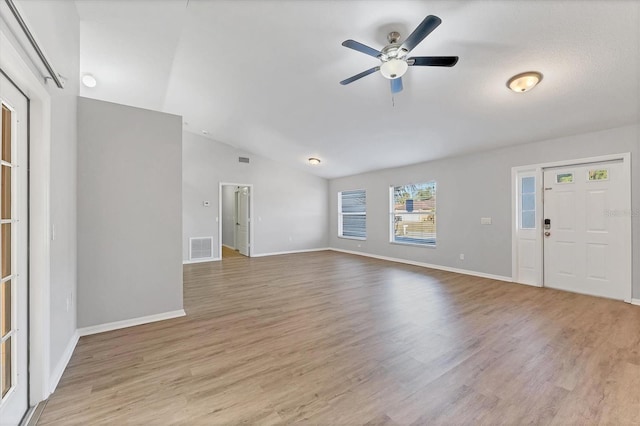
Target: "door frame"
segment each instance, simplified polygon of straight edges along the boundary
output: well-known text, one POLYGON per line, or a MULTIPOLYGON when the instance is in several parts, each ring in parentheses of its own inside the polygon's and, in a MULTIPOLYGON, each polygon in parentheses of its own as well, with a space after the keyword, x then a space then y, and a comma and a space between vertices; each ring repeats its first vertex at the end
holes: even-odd
MULTIPOLYGON (((512 254, 512 278, 513 282, 540 287, 544 287, 544 253, 542 215, 544 211, 543 192, 543 176, 545 169, 562 167, 566 167, 620 160, 623 165, 623 176, 625 199, 624 211, 632 212, 631 175, 631 153, 627 153, 614 154, 567 160, 512 167, 511 180, 512 254), (536 176, 536 209, 537 217, 535 261, 536 269, 536 280, 532 282, 522 282, 519 276, 518 251, 518 219, 518 181, 520 175, 536 176)), ((628 297, 624 301, 630 304, 633 296, 632 279, 632 225, 631 214, 625 216, 624 251, 626 255, 629 268, 625 273, 625 280, 628 285, 628 297)))
POLYGON ((222 260, 222 186, 249 187, 249 238, 248 257, 252 257, 253 253, 254 241, 254 189, 253 184, 226 182, 219 182, 218 201, 218 216, 215 218, 218 223, 218 247, 219 259, 222 260))
POLYGON ((28 97, 29 115, 28 141, 29 147, 28 219, 29 223, 29 350, 29 406, 31 407, 48 398, 51 392, 50 385, 50 217, 50 153, 51 131, 51 99, 45 85, 23 58, 10 37, 5 31, 0 31, 0 49, 3 53, 0 59, 0 67, 28 97))

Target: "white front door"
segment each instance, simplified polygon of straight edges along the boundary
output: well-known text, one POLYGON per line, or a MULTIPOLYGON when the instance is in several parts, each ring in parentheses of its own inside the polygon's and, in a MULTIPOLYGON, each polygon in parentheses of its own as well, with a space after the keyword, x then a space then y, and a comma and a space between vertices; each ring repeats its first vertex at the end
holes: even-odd
POLYGON ((249 213, 250 209, 250 191, 249 187, 239 187, 237 193, 237 211, 236 234, 236 249, 242 254, 249 257, 249 246, 250 224, 250 217, 249 213))
POLYGON ((27 219, 27 100, 11 83, 0 75, 0 95, 1 111, 0 126, 2 135, 0 149, 0 344, 0 425, 17 425, 28 409, 28 334, 27 219))
POLYGON ((544 172, 544 248, 544 285, 553 288, 622 300, 630 298, 630 286, 628 276, 630 269, 630 260, 625 248, 626 233, 630 233, 628 226, 630 212, 625 210, 629 204, 628 195, 625 191, 627 184, 622 161, 549 169, 544 172))

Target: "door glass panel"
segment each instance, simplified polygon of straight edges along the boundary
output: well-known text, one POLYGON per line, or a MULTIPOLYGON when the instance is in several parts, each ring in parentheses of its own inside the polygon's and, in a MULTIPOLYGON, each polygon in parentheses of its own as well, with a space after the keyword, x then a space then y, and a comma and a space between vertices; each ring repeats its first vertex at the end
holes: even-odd
POLYGON ((556 175, 556 183, 560 184, 565 183, 573 183, 573 173, 559 173, 557 174, 556 175))
POLYGON ((604 180, 608 180, 608 169, 596 169, 592 170, 588 170, 588 177, 589 181, 604 180))
POLYGON ((2 372, 0 380, 1 384, 1 394, 3 398, 10 389, 12 384, 12 364, 11 366, 12 360, 11 353, 12 337, 1 343, 1 352, 0 356, 1 358, 2 372))
POLYGON ((1 210, 0 215, 1 219, 11 219, 11 167, 2 165, 0 195, 1 210))
POLYGON ((11 274, 11 224, 1 224, 0 235, 0 241, 1 273, 3 279, 11 274))
POLYGON ((11 329, 12 300, 11 298, 12 294, 11 289, 11 281, 7 281, 0 284, 1 288, 0 293, 0 307, 2 310, 2 314, 0 318, 0 332, 2 337, 8 334, 11 329))
POLYGON ((3 105, 2 108, 2 120, 3 124, 2 129, 2 145, 1 149, 2 153, 1 157, 2 161, 11 162, 11 111, 3 105))

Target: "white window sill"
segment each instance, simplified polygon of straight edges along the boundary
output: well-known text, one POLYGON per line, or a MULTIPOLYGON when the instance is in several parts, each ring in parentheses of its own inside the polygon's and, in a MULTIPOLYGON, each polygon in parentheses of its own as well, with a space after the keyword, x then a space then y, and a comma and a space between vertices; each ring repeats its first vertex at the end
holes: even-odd
POLYGON ((346 239, 362 241, 366 241, 366 237, 358 237, 342 236, 338 235, 338 238, 342 239, 346 239))
POLYGON ((427 248, 436 249, 438 245, 434 244, 426 244, 412 243, 408 243, 391 241, 388 243, 395 245, 406 246, 423 247, 427 248))

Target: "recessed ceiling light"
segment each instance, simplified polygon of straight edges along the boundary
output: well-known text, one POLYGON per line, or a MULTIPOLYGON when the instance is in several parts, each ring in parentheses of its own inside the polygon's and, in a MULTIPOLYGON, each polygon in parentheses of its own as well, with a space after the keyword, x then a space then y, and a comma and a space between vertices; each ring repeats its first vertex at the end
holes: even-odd
POLYGON ((82 82, 86 87, 91 88, 95 87, 97 83, 97 81, 93 75, 89 74, 84 74, 82 77, 82 82))
POLYGON ((533 71, 518 74, 514 76, 508 80, 507 85, 512 91, 520 93, 528 91, 532 89, 541 81, 543 77, 541 73, 533 71))
POLYGON ((321 160, 317 158, 311 157, 312 158, 308 158, 308 160, 309 164, 313 165, 317 165, 321 163, 321 160))
POLYGON ((210 133, 206 130, 202 130, 202 134, 204 135, 208 135, 210 133))

